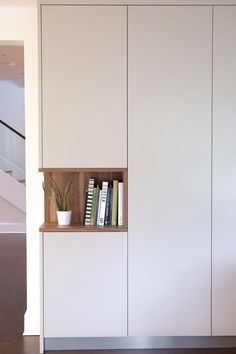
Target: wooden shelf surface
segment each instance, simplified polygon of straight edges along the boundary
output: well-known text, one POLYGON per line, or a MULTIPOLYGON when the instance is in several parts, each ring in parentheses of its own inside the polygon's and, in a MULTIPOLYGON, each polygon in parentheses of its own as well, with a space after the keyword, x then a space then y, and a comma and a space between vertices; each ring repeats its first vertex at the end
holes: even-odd
POLYGON ((88 172, 120 172, 127 171, 127 168, 99 168, 101 167, 96 168, 92 167, 94 168, 39 168, 39 172, 50 172, 69 173, 88 172))
POLYGON ((66 226, 61 226, 56 223, 45 223, 43 224, 42 224, 39 230, 42 232, 127 232, 128 228, 124 226, 86 226, 79 224, 73 224, 66 226))

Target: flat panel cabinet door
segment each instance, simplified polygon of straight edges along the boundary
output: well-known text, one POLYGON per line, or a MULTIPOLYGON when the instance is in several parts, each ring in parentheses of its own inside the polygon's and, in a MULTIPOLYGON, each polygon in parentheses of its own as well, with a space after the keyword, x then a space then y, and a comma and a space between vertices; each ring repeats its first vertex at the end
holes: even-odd
POLYGON ((49 6, 42 6, 42 167, 127 167, 127 115, 126 111, 127 91, 127 77, 126 73, 127 61, 127 39, 126 31, 127 25, 126 6, 49 6))
POLYGON ((236 68, 236 6, 214 8, 214 41, 213 45, 214 51, 214 78, 213 113, 214 111, 213 136, 213 243, 212 296, 212 304, 213 316, 212 320, 213 328, 213 335, 236 335, 236 166, 235 162, 236 152, 236 68))
POLYGON ((164 7, 133 7, 128 10, 129 77, 129 247, 129 336, 164 336, 211 335, 211 207, 211 51, 212 15, 210 7, 164 7))
POLYGON ((127 233, 44 233, 44 337, 92 337, 127 336, 127 253, 126 249, 127 241, 127 233))

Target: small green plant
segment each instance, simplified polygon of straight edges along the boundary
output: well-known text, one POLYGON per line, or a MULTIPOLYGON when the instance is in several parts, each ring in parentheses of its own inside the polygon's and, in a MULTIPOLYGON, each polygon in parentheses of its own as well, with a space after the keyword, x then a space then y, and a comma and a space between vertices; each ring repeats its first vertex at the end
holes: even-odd
POLYGON ((55 198, 54 202, 56 203, 57 210, 60 211, 68 211, 68 196, 73 180, 74 179, 69 180, 66 186, 64 191, 61 191, 56 182, 52 177, 49 182, 49 186, 52 191, 54 194, 54 198, 55 198))

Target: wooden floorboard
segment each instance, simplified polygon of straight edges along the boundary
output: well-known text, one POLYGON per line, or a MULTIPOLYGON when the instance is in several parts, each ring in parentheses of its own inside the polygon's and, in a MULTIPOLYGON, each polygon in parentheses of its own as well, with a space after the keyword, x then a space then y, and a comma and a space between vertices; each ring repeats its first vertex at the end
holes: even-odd
POLYGON ((26 310, 26 234, 8 234, 0 233, 0 336, 7 335, 15 336, 20 335, 24 332, 24 314, 26 310))
POLYGON ((0 354, 39 354, 39 337, 37 336, 18 336, 14 337, 8 336, 3 336, 5 337, 0 337, 0 354))

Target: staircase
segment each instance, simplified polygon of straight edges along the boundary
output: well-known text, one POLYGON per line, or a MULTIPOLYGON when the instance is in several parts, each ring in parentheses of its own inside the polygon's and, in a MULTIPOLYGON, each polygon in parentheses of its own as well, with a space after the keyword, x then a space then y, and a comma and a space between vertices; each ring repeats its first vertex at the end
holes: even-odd
POLYGON ((25 139, 22 134, 19 133, 0 119, 0 233, 5 232, 3 233, 25 232, 26 228, 26 203, 25 170, 25 139))

